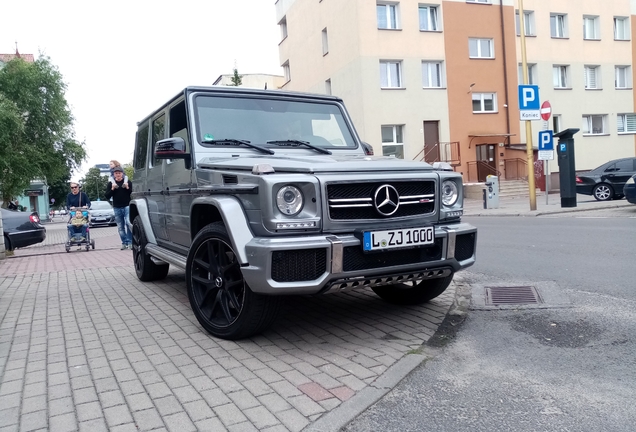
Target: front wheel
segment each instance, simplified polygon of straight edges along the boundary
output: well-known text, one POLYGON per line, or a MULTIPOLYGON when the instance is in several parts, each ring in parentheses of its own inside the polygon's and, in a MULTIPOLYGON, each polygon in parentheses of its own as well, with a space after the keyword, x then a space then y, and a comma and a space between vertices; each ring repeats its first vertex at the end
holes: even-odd
POLYGON ((455 275, 451 274, 448 276, 440 278, 423 280, 406 284, 399 284, 380 286, 371 289, 381 298, 389 303, 401 305, 418 305, 429 301, 439 296, 447 289, 455 275))
POLYGON ((134 265, 137 277, 142 281, 151 281, 163 279, 167 276, 169 269, 169 264, 158 265, 153 262, 150 256, 146 252, 147 241, 140 216, 138 216, 134 219, 132 233, 132 245, 134 265))
POLYGON ((201 325, 212 335, 223 339, 236 340, 262 332, 273 322, 280 306, 280 297, 259 295, 252 291, 243 278, 239 262, 226 229, 222 223, 214 223, 206 226, 195 236, 187 258, 186 279, 188 294, 193 312, 201 325))
POLYGON ((611 186, 603 183, 602 183, 595 186, 593 190, 593 195, 596 200, 601 201, 607 201, 612 199, 614 192, 611 186))

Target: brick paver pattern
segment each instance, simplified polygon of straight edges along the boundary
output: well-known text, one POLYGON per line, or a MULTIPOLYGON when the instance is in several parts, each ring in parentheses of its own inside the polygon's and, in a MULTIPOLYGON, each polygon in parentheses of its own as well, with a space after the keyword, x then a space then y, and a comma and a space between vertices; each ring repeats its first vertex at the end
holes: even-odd
POLYGON ((45 429, 52 431, 160 430, 299 431, 361 390, 411 350, 418 348, 432 335, 445 316, 455 293, 451 289, 430 304, 416 307, 396 307, 381 301, 370 289, 315 297, 289 297, 274 326, 262 335, 236 342, 214 339, 201 328, 192 313, 185 288, 185 273, 174 268, 163 282, 143 283, 135 276, 130 251, 120 251, 116 228, 93 229, 96 250, 64 252, 64 224, 48 224, 45 244, 16 251, 15 255, 0 262, 0 431, 27 431, 45 429))

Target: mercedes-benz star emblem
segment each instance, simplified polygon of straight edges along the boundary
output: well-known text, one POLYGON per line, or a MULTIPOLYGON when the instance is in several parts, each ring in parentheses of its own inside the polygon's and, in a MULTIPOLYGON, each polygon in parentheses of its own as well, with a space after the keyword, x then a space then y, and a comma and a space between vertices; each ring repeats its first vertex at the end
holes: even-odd
POLYGON ((379 187, 376 191, 374 197, 374 204, 376 209, 381 215, 385 216, 389 216, 393 214, 398 210, 399 206, 399 194, 394 186, 386 184, 379 187))

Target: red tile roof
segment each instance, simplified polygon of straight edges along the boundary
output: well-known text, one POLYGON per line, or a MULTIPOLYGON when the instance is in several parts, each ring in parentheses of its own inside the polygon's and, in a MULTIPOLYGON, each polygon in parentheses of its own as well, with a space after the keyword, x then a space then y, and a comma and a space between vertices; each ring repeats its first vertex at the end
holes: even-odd
MULTIPOLYGON (((7 63, 12 60, 16 57, 16 56, 15 52, 14 54, 0 54, 0 61, 4 63, 7 63)), ((27 62, 33 63, 34 61, 34 55, 32 54, 18 54, 20 58, 27 62)))

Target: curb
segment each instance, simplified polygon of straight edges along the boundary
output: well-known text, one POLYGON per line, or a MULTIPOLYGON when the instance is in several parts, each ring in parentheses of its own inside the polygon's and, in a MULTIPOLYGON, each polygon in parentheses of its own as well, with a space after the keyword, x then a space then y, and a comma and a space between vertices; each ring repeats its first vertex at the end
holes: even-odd
MULTIPOLYGON (((550 215, 555 214, 561 214, 601 210, 620 208, 626 208, 635 205, 630 203, 619 203, 621 204, 605 205, 594 207, 581 207, 562 209, 548 210, 540 211, 542 210, 512 211, 505 213, 504 212, 498 213, 482 213, 484 212, 473 213, 464 211, 463 217, 533 217, 550 215)), ((497 210, 496 208, 491 210, 497 210)))
MULTIPOLYGON (((372 383, 341 404, 336 408, 322 416, 313 423, 301 430, 304 432, 337 432, 349 424, 393 389, 408 375, 417 367, 436 357, 440 353, 439 349, 428 346, 428 342, 435 338, 435 334, 418 349, 418 353, 407 354, 390 367, 372 383)), ((464 278, 456 274, 452 282, 455 287, 455 297, 442 323, 437 329, 441 328, 449 317, 454 317, 455 322, 458 316, 463 322, 468 312, 471 299, 471 287, 466 283, 464 278)))

